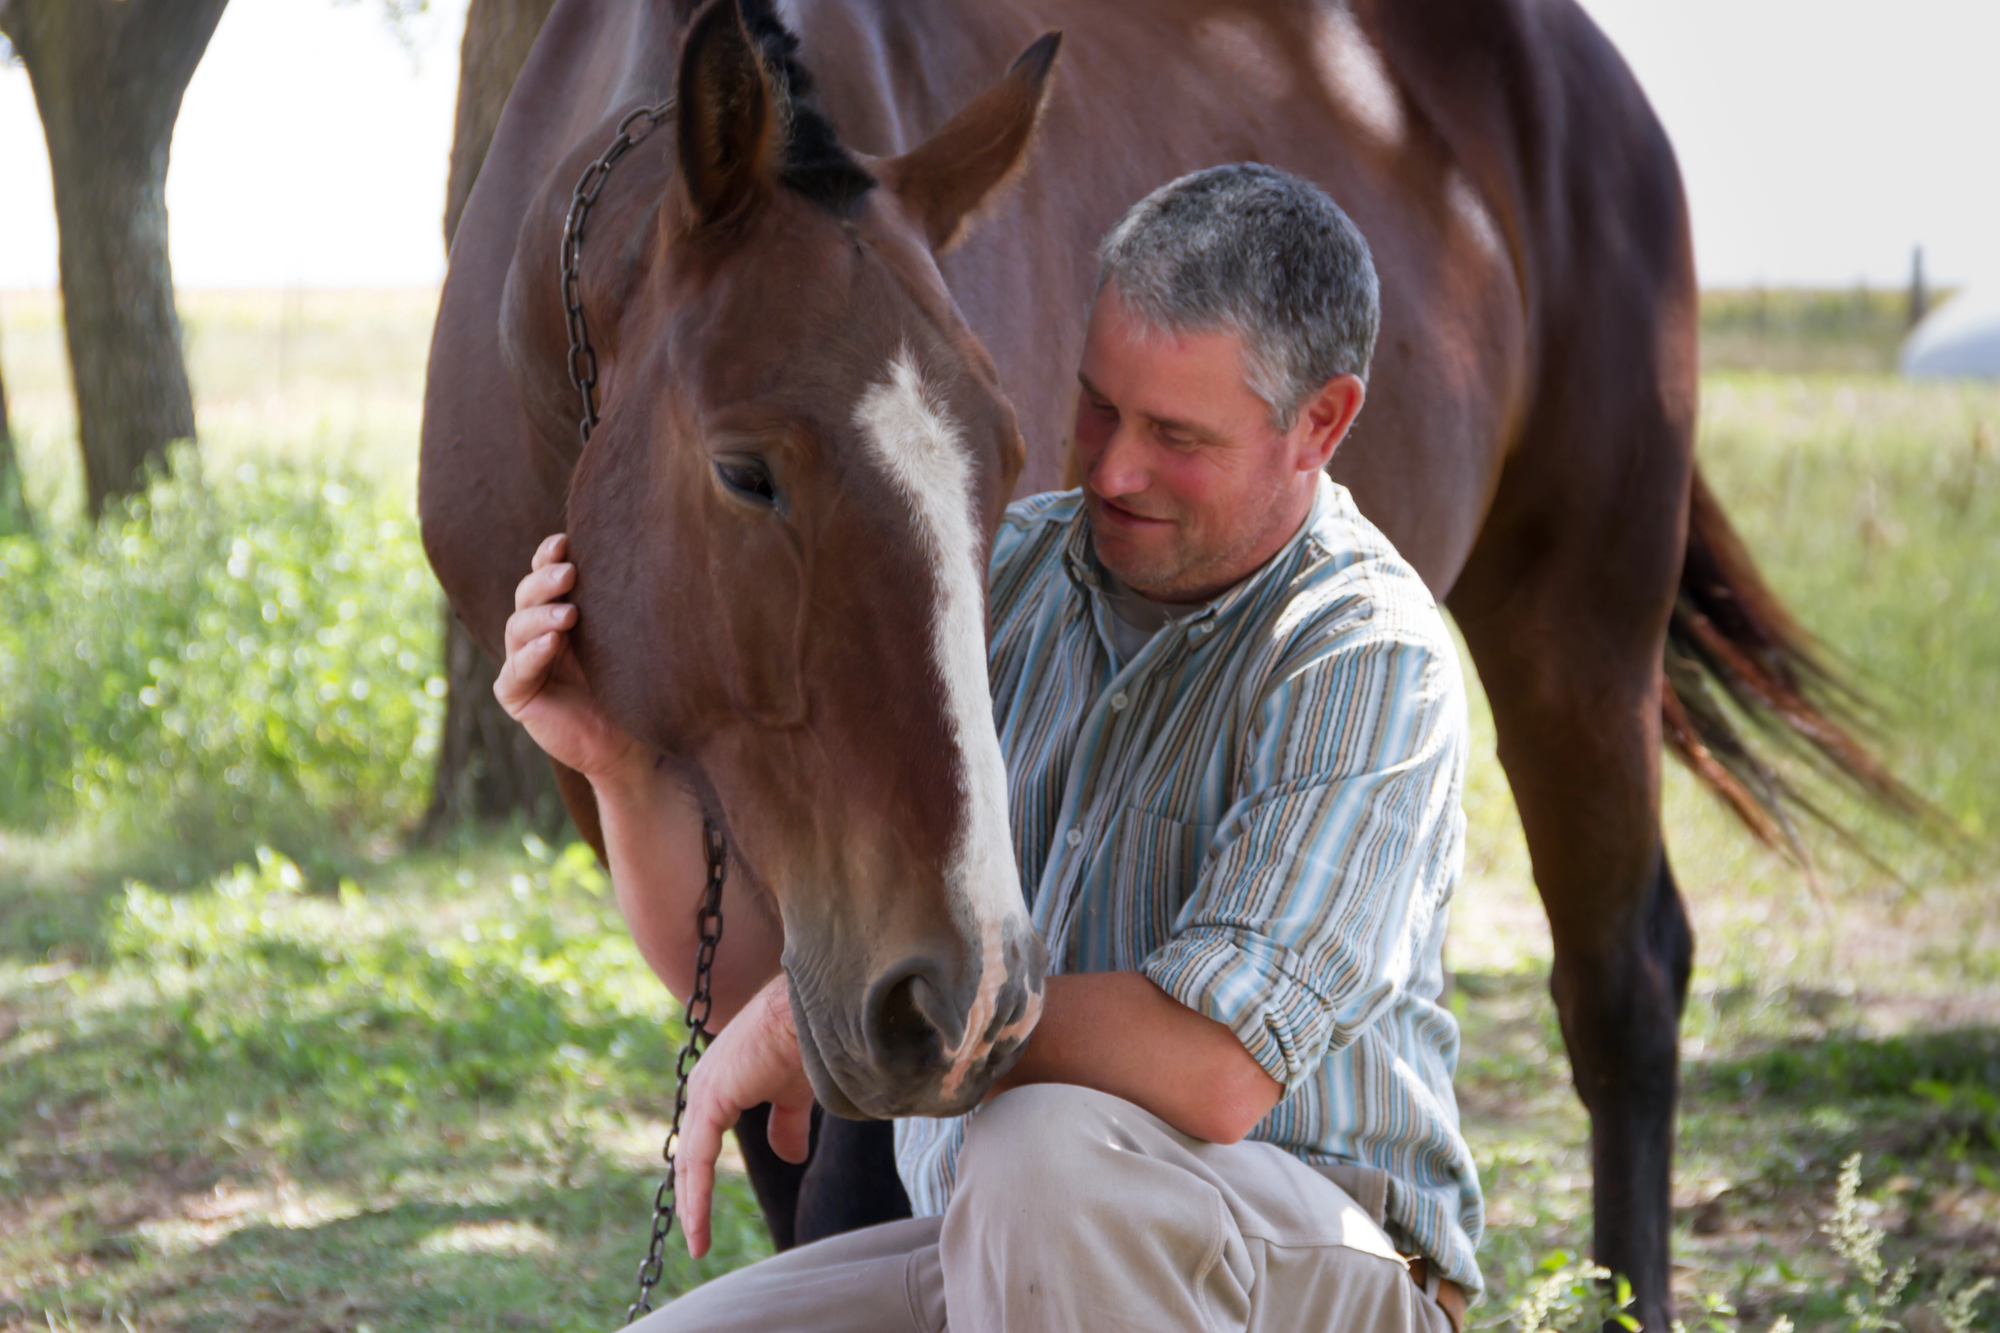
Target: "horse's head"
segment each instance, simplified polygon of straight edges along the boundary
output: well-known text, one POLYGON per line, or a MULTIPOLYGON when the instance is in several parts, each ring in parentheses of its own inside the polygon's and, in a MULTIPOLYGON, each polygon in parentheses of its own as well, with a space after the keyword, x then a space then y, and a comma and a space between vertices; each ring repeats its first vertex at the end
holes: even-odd
MULTIPOLYGON (((582 664, 611 716, 675 763, 729 833, 736 870, 777 903, 801 1043, 820 1101, 842 1115, 944 1114, 967 1109, 1008 1062, 1038 1017, 1045 955, 1026 915, 1011 839, 985 661, 985 568, 990 536, 1022 465, 1024 447, 992 362, 961 319, 933 259, 1016 166, 1032 136, 1057 40, 1046 36, 993 88, 922 146, 899 158, 867 162, 845 151, 810 103, 783 31, 751 33, 735 0, 716 0, 695 16, 685 37, 673 119, 620 167, 589 223, 581 286, 600 365, 602 422, 578 459, 568 503, 582 664)), ((546 276, 557 252, 544 228, 529 227, 509 288, 510 352, 525 399, 562 432, 560 328, 546 276)))

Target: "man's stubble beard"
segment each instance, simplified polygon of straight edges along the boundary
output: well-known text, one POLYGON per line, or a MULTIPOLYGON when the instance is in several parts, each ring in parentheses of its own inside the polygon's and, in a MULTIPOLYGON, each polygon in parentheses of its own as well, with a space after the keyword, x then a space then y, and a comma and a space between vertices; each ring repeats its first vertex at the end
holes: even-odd
MULTIPOLYGON (((1120 567, 1105 558, 1093 535, 1093 549, 1101 563, 1130 590, 1153 600, 1170 602, 1192 593, 1232 586, 1255 571, 1243 567, 1255 550, 1269 539, 1270 528, 1238 526, 1207 542, 1176 541, 1173 546, 1154 557, 1120 567)), ((1258 496, 1244 506, 1243 513, 1265 515, 1280 511, 1286 498, 1286 477, 1279 476, 1258 496)), ((1187 530, 1177 523, 1177 536, 1187 530)))

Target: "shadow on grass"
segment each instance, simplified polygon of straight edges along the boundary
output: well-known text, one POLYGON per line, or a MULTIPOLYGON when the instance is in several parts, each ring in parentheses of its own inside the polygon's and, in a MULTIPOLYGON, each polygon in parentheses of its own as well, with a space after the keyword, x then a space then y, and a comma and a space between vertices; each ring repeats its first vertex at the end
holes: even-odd
POLYGON ((323 828, 288 835, 229 830, 205 838, 146 838, 117 832, 55 831, 0 827, 0 961, 32 966, 52 961, 101 962, 108 956, 103 929, 127 883, 135 880, 170 894, 201 891, 235 868, 254 863, 259 845, 271 846, 297 864, 308 892, 331 894, 346 879, 369 891, 415 881, 453 883, 453 871, 469 865, 484 870, 518 854, 529 825, 516 821, 458 831, 419 846, 400 834, 377 834, 365 839, 346 838, 323 828))
POLYGON ((1931 1096, 1937 1088, 1958 1086, 2000 1088, 2000 1028, 1975 1027, 1882 1038, 1839 1036, 1806 1043, 1791 1043, 1741 1058, 1690 1064, 1690 1087, 1726 1095, 1748 1094, 1804 1101, 1857 1097, 1931 1096))
POLYGON ((2000 1028, 1974 1027, 1879 1038, 1845 1035, 1783 1045, 1739 1058, 1689 1064, 1687 1078, 1690 1103, 1704 1110, 1753 1112, 1775 1125, 1806 1128, 1818 1141, 1806 1175, 1830 1180, 1832 1165, 1852 1150, 1922 1176, 1969 1179, 1989 1188, 2000 1188, 2000 1028))
MULTIPOLYGON (((351 1333, 355 1330, 611 1330, 621 1325, 643 1249, 651 1182, 638 1174, 610 1173, 583 1190, 538 1189, 475 1203, 414 1200, 317 1222, 256 1221, 207 1243, 165 1252, 127 1236, 110 1236, 91 1245, 89 1275, 60 1289, 22 1290, 9 1311, 0 1306, 0 1327, 11 1327, 6 1316, 67 1309, 145 1311, 147 1323, 191 1331, 228 1329, 296 1333, 351 1333)), ((722 1201, 720 1258, 696 1263, 672 1246, 659 1292, 663 1300, 762 1252, 756 1240, 735 1234, 753 1221, 732 1189, 722 1201)))
MULTIPOLYGON (((138 880, 168 893, 198 890, 236 866, 254 859, 256 840, 247 836, 185 843, 177 840, 152 841, 109 834, 52 834, 0 829, 0 960, 32 965, 53 961, 100 961, 107 956, 103 930, 111 907, 129 881, 138 880)), ((373 869, 355 850, 322 848, 296 858, 312 883, 333 886, 344 875, 359 878, 373 869)))

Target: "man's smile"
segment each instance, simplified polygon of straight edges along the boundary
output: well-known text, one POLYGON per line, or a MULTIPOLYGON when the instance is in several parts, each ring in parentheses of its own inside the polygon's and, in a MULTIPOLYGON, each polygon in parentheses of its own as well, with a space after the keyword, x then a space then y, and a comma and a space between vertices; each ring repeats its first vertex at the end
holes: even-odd
POLYGON ((1086 488, 1086 492, 1092 511, 1092 517, 1112 526, 1125 528, 1134 531, 1149 531, 1172 526, 1172 520, 1141 514, 1086 488))

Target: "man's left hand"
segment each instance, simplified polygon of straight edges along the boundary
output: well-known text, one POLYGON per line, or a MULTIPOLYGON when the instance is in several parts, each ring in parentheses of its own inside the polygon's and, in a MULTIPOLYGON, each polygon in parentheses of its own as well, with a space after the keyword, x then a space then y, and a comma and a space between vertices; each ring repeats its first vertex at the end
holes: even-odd
POLYGON ((787 1162, 804 1163, 809 1153, 813 1093, 802 1063, 790 1005, 787 977, 780 971, 732 1019, 697 1062, 689 1078, 688 1102, 675 1157, 675 1194, 677 1210, 692 1258, 701 1259, 711 1247, 710 1215, 716 1163, 721 1152, 723 1132, 734 1126, 743 1112, 766 1101, 772 1105, 767 1136, 774 1151, 787 1162))

